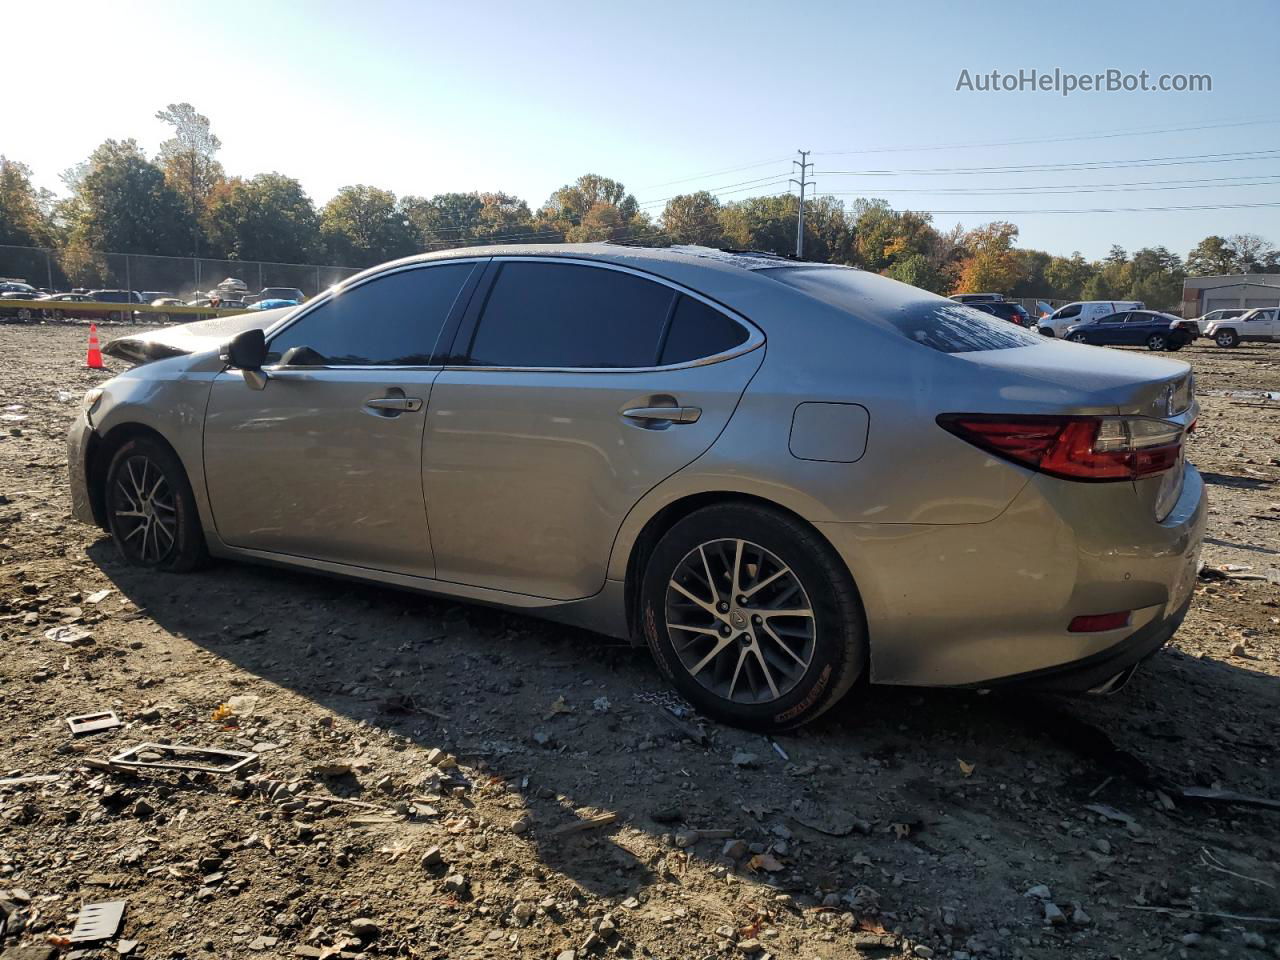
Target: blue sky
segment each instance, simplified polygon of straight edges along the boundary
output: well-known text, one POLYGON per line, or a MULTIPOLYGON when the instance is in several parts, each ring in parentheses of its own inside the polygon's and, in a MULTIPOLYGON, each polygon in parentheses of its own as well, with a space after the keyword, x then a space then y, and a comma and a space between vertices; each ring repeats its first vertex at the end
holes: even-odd
MULTIPOLYGON (((693 189, 722 187, 725 200, 781 190, 796 148, 812 149, 819 192, 884 197, 896 207, 933 210, 1024 210, 1280 203, 1280 154, 1241 161, 1098 169, 965 174, 955 168, 1147 160, 1280 149, 1274 43, 1280 32, 1280 3, 1019 2, 1015 4, 696 2, 378 2, 95 3, 14 3, 6 12, 6 35, 41 41, 7 44, 4 59, 11 119, 0 136, 0 152, 31 165, 41 185, 60 190, 57 173, 83 158, 105 137, 134 137, 152 153, 167 132, 152 114, 167 103, 187 100, 211 118, 229 174, 276 170, 298 178, 318 204, 346 183, 370 183, 402 194, 501 188, 539 206, 554 189, 588 171, 620 179, 655 216, 664 197, 693 189), (1212 93, 957 92, 959 74, 1056 68, 1082 74, 1108 70, 1212 75, 1212 93), (1144 135, 1045 143, 1019 141, 1140 131, 1144 135), (1062 194, 937 193, 974 190, 1071 189, 1062 194), (922 168, 952 171, 933 175, 897 173, 922 168), (837 172, 894 170, 878 177, 837 172)), ((1053 214, 937 213, 939 227, 1008 218, 1021 227, 1021 245, 1098 257, 1111 246, 1165 245, 1181 255, 1208 233, 1256 232, 1280 244, 1279 207, 1193 211, 1053 214)))

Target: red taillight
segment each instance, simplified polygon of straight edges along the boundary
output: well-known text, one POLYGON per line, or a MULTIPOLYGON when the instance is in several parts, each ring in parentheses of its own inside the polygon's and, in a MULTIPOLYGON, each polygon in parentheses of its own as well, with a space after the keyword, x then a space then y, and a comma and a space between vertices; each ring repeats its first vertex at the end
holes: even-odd
POLYGON ((1162 473, 1179 463, 1185 429, 1179 424, 1146 418, 962 414, 943 414, 936 419, 940 426, 957 436, 993 454, 1038 471, 1061 478, 1086 481, 1110 481, 1133 480, 1162 473))
POLYGON ((1124 628, 1129 625, 1130 617, 1130 611, 1124 611, 1112 613, 1078 616, 1072 619, 1068 627, 1068 632, 1079 633, 1086 633, 1101 632, 1124 628))

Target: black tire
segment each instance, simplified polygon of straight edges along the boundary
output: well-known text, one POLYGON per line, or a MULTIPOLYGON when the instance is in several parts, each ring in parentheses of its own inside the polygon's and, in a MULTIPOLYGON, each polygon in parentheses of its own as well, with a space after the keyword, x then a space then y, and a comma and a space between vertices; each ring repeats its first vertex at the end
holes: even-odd
POLYGON ((767 732, 795 728, 816 718, 842 698, 862 673, 867 656, 865 617, 855 585, 839 556, 816 531, 779 511, 748 504, 727 504, 700 509, 677 523, 660 540, 646 564, 640 593, 642 630, 661 673, 704 715, 734 725, 767 732), (737 584, 752 595, 745 605, 734 597, 726 545, 741 541, 745 545, 738 557, 755 556, 756 563, 732 561, 747 575, 753 574, 752 585, 737 584), (696 633, 667 619, 681 606, 680 616, 705 617, 716 631, 730 630, 731 640, 723 634, 696 633), (686 582, 707 596, 692 605, 673 583, 699 562, 705 572, 686 582), (809 619, 777 613, 778 607, 766 605, 772 590, 785 610, 808 599, 809 619), (800 638, 788 633, 786 644, 772 628, 763 627, 757 608, 767 623, 778 617, 789 622, 784 629, 800 631, 800 638), (732 609, 712 614, 709 581, 716 583, 716 597, 734 601, 732 609), (741 672, 743 684, 754 683, 756 700, 732 699, 741 672), (727 697, 703 685, 718 676, 729 685, 727 697), (708 660, 698 680, 683 658, 708 660), (711 658, 711 650, 739 654, 734 668, 719 654, 711 658), (677 646, 669 630, 691 638, 677 646), (776 579, 764 572, 785 569, 776 579), (796 655, 793 645, 809 658, 796 655))
POLYGON ((23 322, 31 322, 33 319, 33 311, 29 308, 19 308, 17 312, 18 319, 23 322))
POLYGON ((1039 329, 1039 333, 1043 336, 1049 338, 1054 338, 1055 336, 1054 332, 1052 328, 1041 326, 1039 329))
POLYGON ((1072 342, 1084 344, 1088 343, 1087 337, 1081 333, 1076 333, 1069 336, 1068 339, 1072 342))
POLYGON ((108 313, 108 320, 112 322, 120 322, 122 318, 122 313, 117 311, 112 311, 108 313))
POLYGON ((1170 339, 1167 335, 1159 333, 1153 333, 1147 338, 1146 345, 1149 350, 1154 351, 1163 351, 1167 350, 1170 339))
POLYGON ((1234 329, 1219 330, 1214 337, 1214 341, 1219 347, 1230 348, 1237 347, 1240 341, 1238 333, 1234 329))
POLYGON ((164 444, 150 437, 140 437, 124 442, 113 456, 106 472, 104 501, 109 531, 123 559, 131 565, 176 573, 189 571, 201 565, 208 556, 193 494, 184 469, 174 453, 164 444))

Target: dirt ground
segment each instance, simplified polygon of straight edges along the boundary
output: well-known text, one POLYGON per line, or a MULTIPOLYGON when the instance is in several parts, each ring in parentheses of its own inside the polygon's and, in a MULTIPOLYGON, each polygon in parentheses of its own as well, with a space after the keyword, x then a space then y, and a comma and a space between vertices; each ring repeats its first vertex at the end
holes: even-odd
POLYGON ((120 934, 71 955, 174 958, 407 956, 420 958, 771 957, 1107 958, 1280 956, 1280 773, 1276 756, 1280 676, 1280 394, 1280 346, 1190 347, 1204 411, 1189 452, 1210 485, 1209 530, 1204 572, 1186 625, 1119 695, 1099 699, 1019 698, 912 689, 859 689, 815 726, 774 740, 668 712, 657 702, 665 687, 644 651, 536 620, 390 590, 226 562, 188 576, 145 575, 120 565, 104 534, 70 520, 63 436, 85 390, 109 375, 84 369, 85 327, 0 326, 0 884, 3 960, 61 954, 82 904, 127 900, 120 934), (249 776, 174 772, 135 775, 104 769, 103 759, 142 742, 176 742, 259 752, 249 776), (124 726, 73 738, 64 717, 114 709, 124 726), (1270 800, 1272 806, 1187 799, 1182 789, 1201 787, 1270 800))

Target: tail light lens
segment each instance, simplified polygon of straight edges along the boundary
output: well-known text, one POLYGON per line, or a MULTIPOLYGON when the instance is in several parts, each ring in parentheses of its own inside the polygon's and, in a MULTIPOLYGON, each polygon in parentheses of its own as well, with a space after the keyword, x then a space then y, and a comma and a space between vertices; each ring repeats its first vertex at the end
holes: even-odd
POLYGON ((1181 424, 1148 418, 959 414, 942 414, 936 419, 940 427, 990 453, 1039 472, 1066 479, 1097 482, 1134 480, 1163 473, 1180 462, 1185 429, 1181 424))

